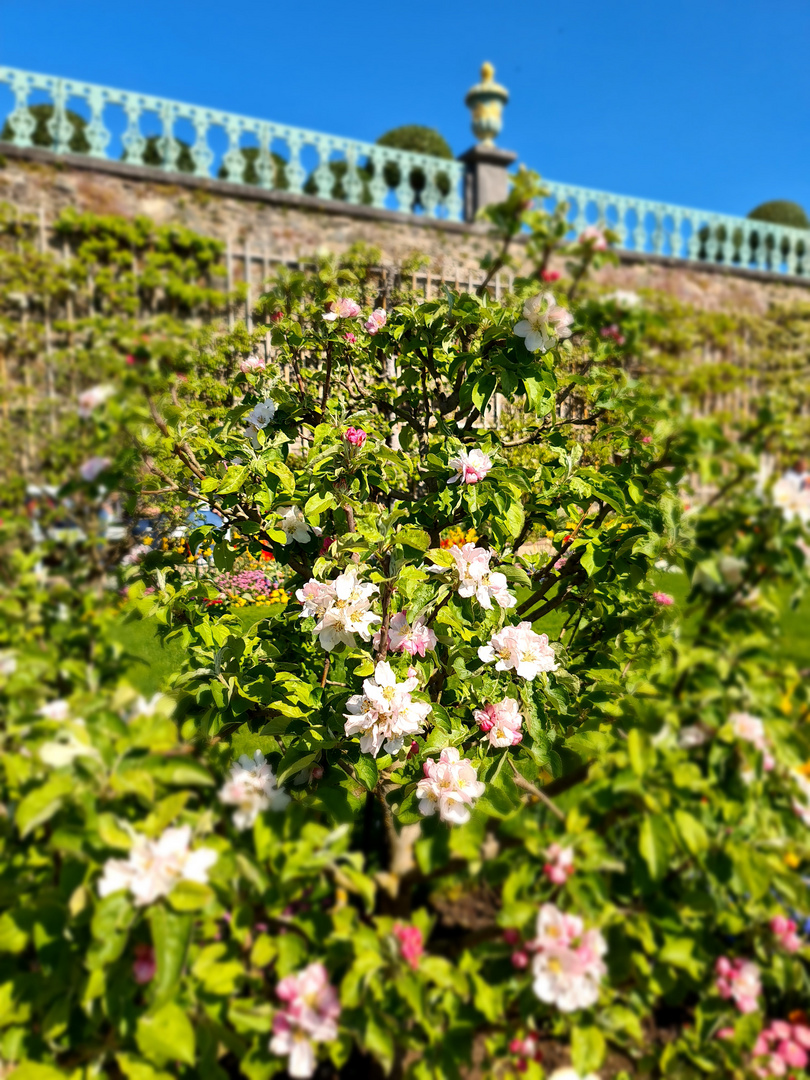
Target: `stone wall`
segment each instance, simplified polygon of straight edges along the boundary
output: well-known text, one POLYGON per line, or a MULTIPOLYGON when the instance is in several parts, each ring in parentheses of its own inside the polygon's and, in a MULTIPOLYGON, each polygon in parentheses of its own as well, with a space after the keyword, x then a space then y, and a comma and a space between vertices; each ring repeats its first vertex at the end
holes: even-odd
MULTIPOLYGON (((483 225, 431 222, 422 217, 364 207, 349 207, 344 203, 180 175, 168 180, 161 170, 95 160, 77 155, 54 155, 46 150, 4 147, 0 175, 0 199, 28 211, 44 210, 46 220, 52 220, 65 208, 131 217, 142 214, 161 224, 177 222, 201 233, 229 241, 242 250, 247 242, 252 252, 283 258, 307 257, 323 248, 340 251, 359 241, 381 248, 383 265, 396 265, 418 252, 430 257, 432 272, 465 282, 491 245, 483 225)), ((710 265, 701 266, 680 260, 623 252, 619 266, 606 266, 595 276, 608 287, 628 289, 651 288, 662 290, 703 309, 765 312, 771 304, 810 299, 810 279, 710 265)))

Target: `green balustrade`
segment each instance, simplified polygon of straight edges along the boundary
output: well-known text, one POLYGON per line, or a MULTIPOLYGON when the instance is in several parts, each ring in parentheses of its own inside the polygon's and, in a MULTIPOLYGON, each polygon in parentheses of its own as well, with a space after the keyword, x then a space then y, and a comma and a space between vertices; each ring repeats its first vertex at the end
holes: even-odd
POLYGON ((810 230, 772 224, 757 220, 697 210, 639 198, 618 195, 546 179, 542 182, 550 194, 549 203, 566 203, 573 236, 593 224, 611 228, 619 236, 619 247, 626 250, 653 254, 686 260, 717 263, 735 268, 754 269, 810 277, 810 230))
POLYGON ((89 147, 86 153, 95 158, 108 159, 113 134, 108 125, 116 108, 121 109, 121 159, 136 167, 154 163, 168 173, 183 171, 202 178, 213 178, 216 158, 210 142, 211 133, 219 128, 228 141, 217 176, 236 183, 254 183, 265 189, 283 189, 297 195, 312 195, 409 213, 416 211, 432 219, 460 221, 462 208, 461 187, 465 167, 461 163, 331 135, 147 95, 0 66, 0 84, 11 88, 15 105, 4 119, 3 138, 14 146, 33 147, 37 118, 31 107, 49 105, 51 114, 46 123, 48 149, 59 154, 68 153, 79 122, 89 147), (410 177, 418 169, 426 178, 417 201, 410 177), (194 134, 191 141, 177 136, 177 124, 183 120, 194 134), (390 188, 384 174, 396 171, 401 179, 396 188, 390 188), (153 128, 159 124, 160 134, 147 134, 143 121, 151 114, 153 128), (309 147, 314 164, 308 170, 301 158, 309 147))

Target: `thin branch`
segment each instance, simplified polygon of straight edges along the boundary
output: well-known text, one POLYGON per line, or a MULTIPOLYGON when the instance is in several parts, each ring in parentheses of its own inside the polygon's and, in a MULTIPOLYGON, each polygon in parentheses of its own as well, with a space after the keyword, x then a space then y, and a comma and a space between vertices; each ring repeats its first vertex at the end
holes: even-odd
POLYGON ((510 757, 509 762, 512 769, 516 786, 524 790, 538 799, 554 814, 562 821, 566 821, 566 816, 564 812, 560 810, 544 792, 522 776, 510 757))

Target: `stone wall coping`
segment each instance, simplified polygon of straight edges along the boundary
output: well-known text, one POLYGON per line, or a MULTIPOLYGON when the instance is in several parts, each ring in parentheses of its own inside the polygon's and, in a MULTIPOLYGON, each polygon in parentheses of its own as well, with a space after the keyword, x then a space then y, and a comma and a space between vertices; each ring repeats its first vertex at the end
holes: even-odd
MULTIPOLYGON (((246 201, 291 207, 309 212, 410 226, 460 236, 486 236, 488 229, 486 223, 452 222, 312 196, 301 195, 223 180, 215 180, 184 173, 167 173, 163 169, 69 153, 60 154, 38 147, 19 147, 0 141, 0 156, 30 161, 49 166, 60 172, 68 168, 108 174, 137 182, 169 187, 182 187, 201 190, 213 195, 246 201)), ((623 264, 652 264, 671 269, 721 275, 759 282, 785 285, 810 289, 809 277, 686 259, 663 255, 618 249, 616 253, 623 264)), ((516 237, 518 244, 524 238, 516 237)))

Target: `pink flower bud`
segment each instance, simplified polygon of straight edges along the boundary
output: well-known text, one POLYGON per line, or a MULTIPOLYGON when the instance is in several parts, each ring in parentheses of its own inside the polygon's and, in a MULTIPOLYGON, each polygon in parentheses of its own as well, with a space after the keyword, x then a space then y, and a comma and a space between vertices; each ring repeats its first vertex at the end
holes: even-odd
POLYGON ((283 317, 283 311, 275 311, 270 315, 271 322, 276 323, 280 321, 283 317))
POLYGON ((561 275, 560 271, 546 269, 542 271, 541 276, 543 281, 548 282, 553 282, 558 280, 561 275))
POLYGON ((324 769, 322 765, 316 765, 312 767, 311 778, 314 780, 320 780, 324 774, 324 769))
POLYGON ((359 449, 364 445, 367 439, 367 434, 362 428, 349 427, 344 435, 344 440, 359 449))
POLYGON ((511 959, 512 964, 516 969, 521 970, 525 969, 529 963, 529 956, 525 951, 519 950, 512 954, 511 959))
POLYGON ((354 344, 357 340, 356 335, 350 332, 344 333, 344 339, 350 344, 354 344))
POLYGON ((510 946, 514 946, 518 944, 520 940, 520 934, 515 928, 508 928, 503 933, 503 939, 506 944, 510 946))
POLYGON ((657 591, 652 594, 655 602, 663 606, 670 606, 674 604, 674 598, 663 592, 657 591))
POLYGON ((135 946, 134 950, 133 975, 136 982, 142 986, 150 982, 156 973, 156 962, 153 946, 145 944, 140 944, 135 946))

